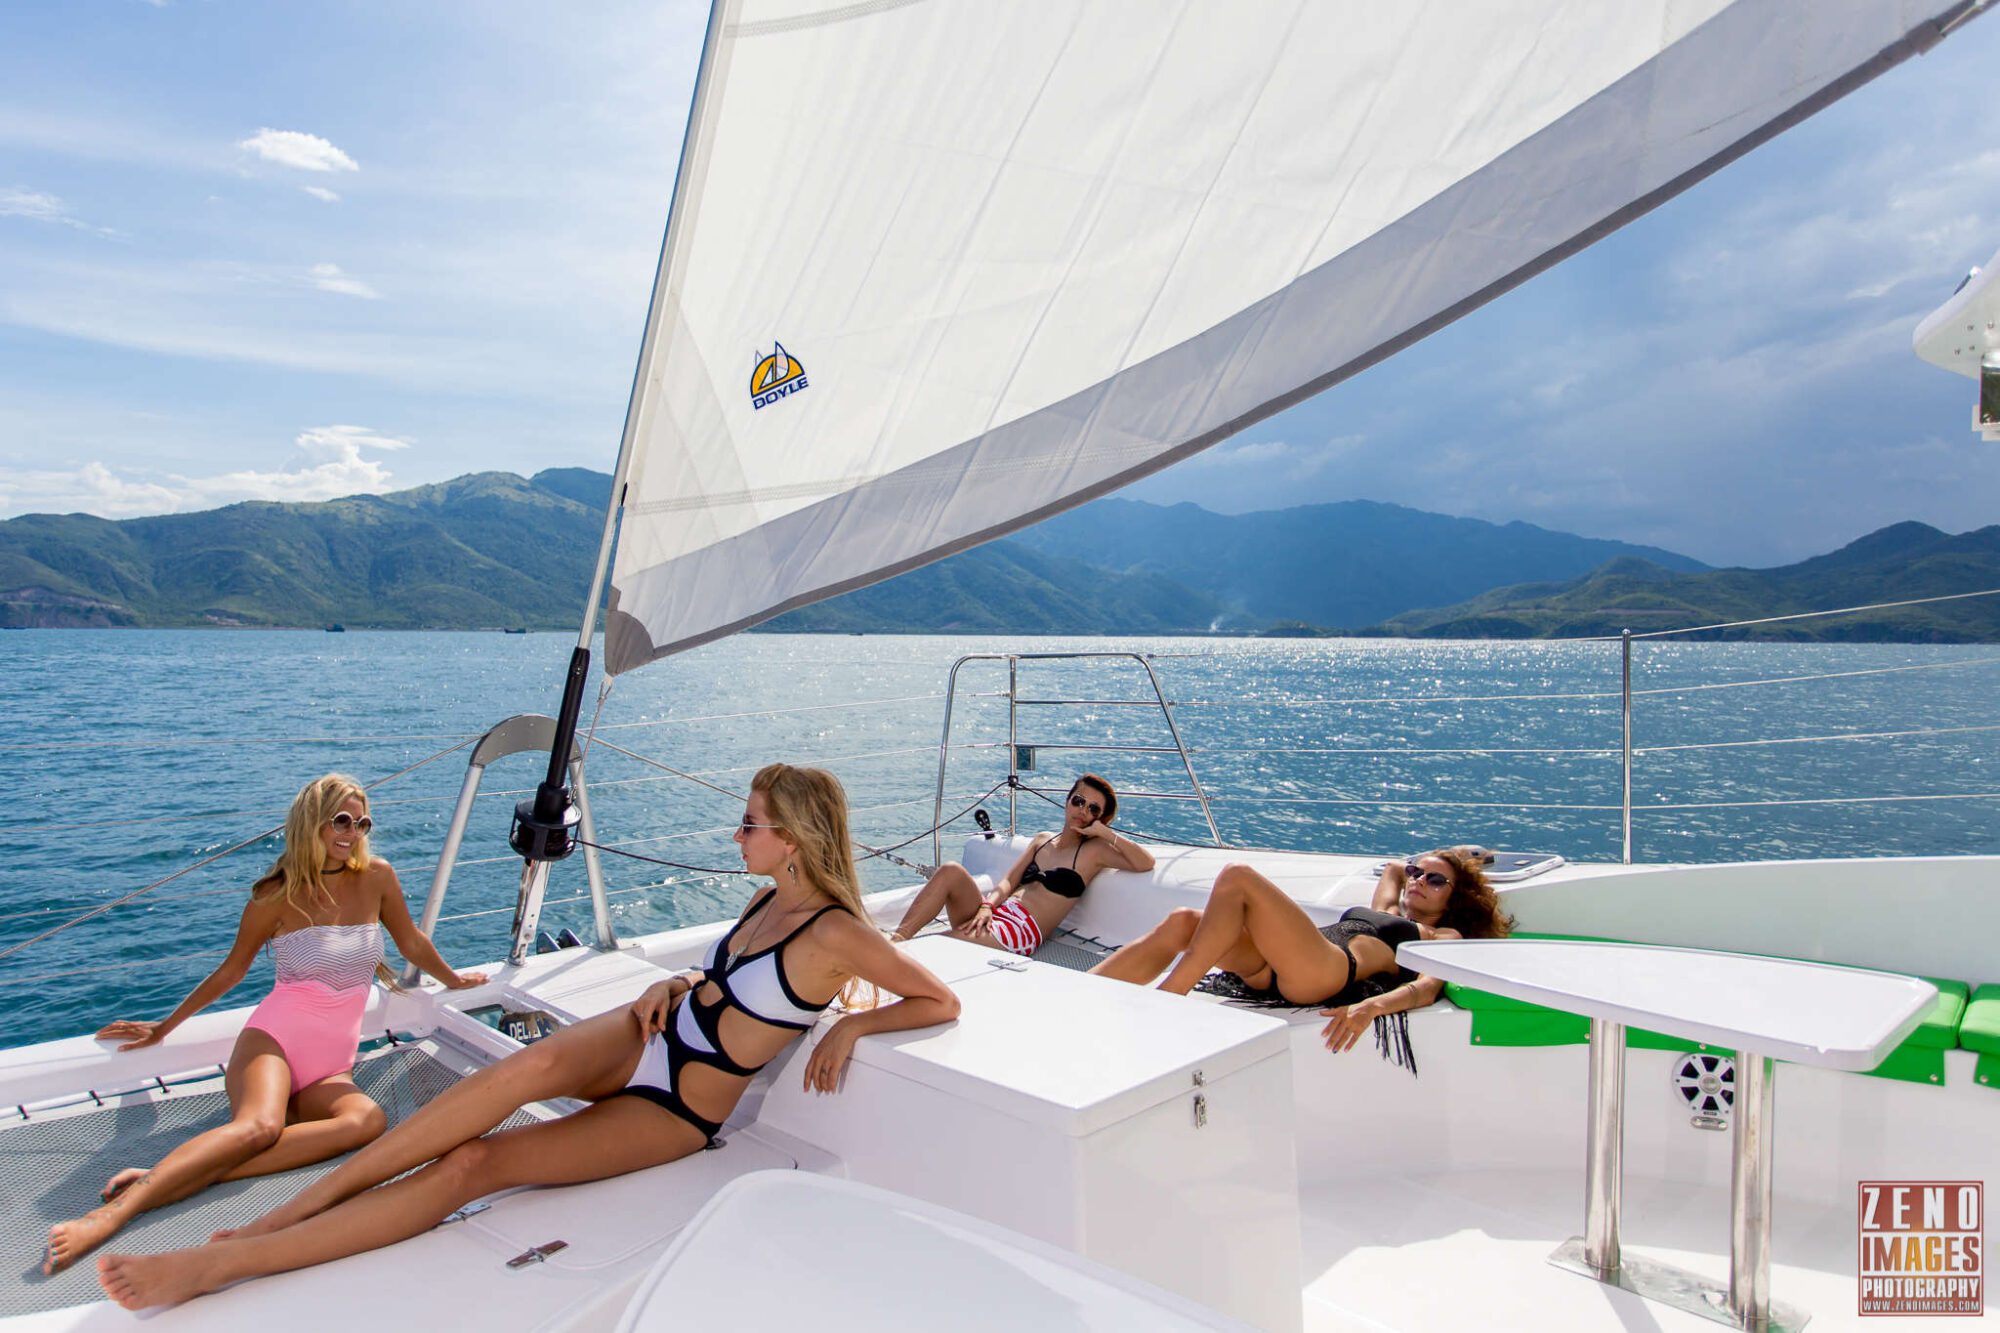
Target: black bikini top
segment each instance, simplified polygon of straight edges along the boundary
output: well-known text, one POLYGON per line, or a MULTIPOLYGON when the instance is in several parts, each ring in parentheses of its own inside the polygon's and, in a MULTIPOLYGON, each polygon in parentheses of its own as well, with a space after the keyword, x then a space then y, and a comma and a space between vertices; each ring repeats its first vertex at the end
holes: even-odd
MULTIPOLYGON (((1421 939, 1421 930, 1416 922, 1396 914, 1383 912, 1369 907, 1357 906, 1346 909, 1331 931, 1341 939, 1368 936, 1387 944, 1393 949, 1421 939)), ((1404 984, 1417 978, 1418 973, 1399 964, 1395 984, 1404 984)))
MULTIPOLYGON (((1086 887, 1083 877, 1074 867, 1080 857, 1082 842, 1080 838, 1070 867, 1056 867, 1044 871, 1032 857, 1021 878, 1021 888, 1038 883, 1056 895, 1073 900, 1082 897, 1086 887)), ((1053 838, 1041 848, 1045 851, 1056 842, 1053 838)))

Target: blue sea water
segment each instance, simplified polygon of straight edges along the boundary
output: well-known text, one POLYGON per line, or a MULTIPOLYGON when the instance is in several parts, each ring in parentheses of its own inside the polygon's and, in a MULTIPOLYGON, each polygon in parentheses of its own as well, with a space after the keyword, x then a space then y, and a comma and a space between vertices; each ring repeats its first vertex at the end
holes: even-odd
MULTIPOLYGON (((1390 854, 1458 840, 1558 852, 1576 861, 1620 857, 1619 648, 1603 643, 1029 639, 744 635, 620 678, 601 711, 599 737, 738 793, 767 760, 825 763, 848 785, 857 836, 881 847, 930 828, 947 673, 966 654, 1117 650, 1149 653, 1230 845, 1390 854)), ((0 831, 0 950, 274 826, 302 781, 334 769, 374 782, 522 712, 554 712, 571 641, 560 635, 177 631, 23 631, 0 635, 0 702, 10 723, 0 742, 13 816, 0 831)), ((1642 862, 2000 852, 1999 648, 1878 645, 1765 645, 1647 642, 1634 652, 1635 845, 1642 862)), ((248 885, 276 852, 266 841, 0 960, 1 1047, 77 1033, 114 1018, 163 1015, 227 950, 248 885)), ((741 906, 747 882, 705 871, 738 865, 729 835, 736 801, 601 746, 589 758, 593 810, 602 840, 702 872, 607 856, 618 931, 630 935, 717 918, 741 906)), ((1083 707, 1023 702, 1013 739, 1036 747, 1033 782, 1059 789, 1087 766, 1126 789, 1184 796, 1191 791, 1142 668, 1132 662, 1027 661, 1018 664, 1022 700, 1087 699, 1083 707)), ((539 779, 542 760, 516 755, 490 770, 436 936, 448 958, 468 966, 503 953, 519 865, 504 846, 510 808, 539 779)), ((466 765, 462 749, 375 790, 373 848, 396 864, 414 907, 422 902, 466 765)), ((962 668, 945 789, 947 814, 979 801, 1006 825, 1006 664, 982 659, 962 668)), ((1138 797, 1120 815, 1126 830, 1206 842, 1208 829, 1195 802, 1138 797)), ((556 866, 544 926, 589 931, 581 856, 556 866)), ((863 866, 872 888, 909 882, 910 872, 876 859, 863 866)), ((1048 827, 1052 806, 1018 793, 1020 826, 1048 827)), ((251 1003, 271 981, 265 961, 226 1003, 251 1003)), ((947 856, 971 826, 964 817, 947 834, 947 856)), ((930 860, 928 836, 905 852, 930 860)))

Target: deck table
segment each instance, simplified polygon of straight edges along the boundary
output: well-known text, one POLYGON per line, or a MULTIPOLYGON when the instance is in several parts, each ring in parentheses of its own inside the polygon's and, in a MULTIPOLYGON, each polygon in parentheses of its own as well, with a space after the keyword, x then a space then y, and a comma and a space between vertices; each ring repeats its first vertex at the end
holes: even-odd
POLYGON ((1938 991, 1918 978, 1839 966, 1704 950, 1607 942, 1509 939, 1429 941, 1399 947, 1398 962, 1435 977, 1589 1017, 1590 1042, 1585 1234, 1557 1249, 1550 1262, 1668 1304, 1752 1331, 1797 1330, 1809 1315, 1771 1300, 1769 1288, 1773 1115, 1773 1062, 1781 1060, 1855 1072, 1871 1070, 1917 1027, 1938 991), (1681 1269, 1621 1253, 1619 1237, 1626 1025, 1737 1050, 1732 1144, 1730 1277, 1726 1289, 1681 1269))

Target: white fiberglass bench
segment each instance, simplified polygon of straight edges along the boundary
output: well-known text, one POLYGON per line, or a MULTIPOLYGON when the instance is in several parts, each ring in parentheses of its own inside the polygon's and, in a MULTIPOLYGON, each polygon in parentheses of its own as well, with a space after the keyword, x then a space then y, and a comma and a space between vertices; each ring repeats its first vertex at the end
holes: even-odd
POLYGON ((1528 940, 1460 940, 1404 945, 1397 958, 1427 974, 1591 1018, 1585 1235, 1558 1248, 1551 1262, 1688 1311, 1750 1329, 1797 1329, 1808 1316, 1769 1299, 1773 1059, 1851 1071, 1871 1070, 1916 1027, 1937 996, 1936 987, 1912 977, 1781 959, 1689 949, 1584 941, 1528 940), (1731 1268, 1727 1291, 1671 1266, 1621 1254, 1619 1235, 1625 1035, 1628 1024, 1738 1051, 1731 1185, 1731 1268))
POLYGON ((914 940, 907 949, 955 990, 962 1010, 956 1023, 869 1037, 857 1044, 839 1095, 817 1096, 802 1089, 806 1042, 783 1058, 759 1109, 758 1127, 810 1145, 838 1160, 848 1177, 971 1215, 1131 1274, 1262 1329, 1300 1328, 1300 1243, 1293 1099, 1287 1028, 1272 1018, 1109 981, 934 935, 914 940))

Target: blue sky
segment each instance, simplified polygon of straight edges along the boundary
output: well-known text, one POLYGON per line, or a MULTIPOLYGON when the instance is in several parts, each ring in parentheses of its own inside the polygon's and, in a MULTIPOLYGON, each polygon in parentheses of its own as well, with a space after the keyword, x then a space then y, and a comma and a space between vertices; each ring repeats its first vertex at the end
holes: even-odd
MULTIPOLYGON (((307 499, 420 484, 476 470, 611 466, 706 8, 689 2, 560 6, 507 3, 232 5, 196 0, 16 0, 0 11, 0 515, 59 509, 121 517, 259 498, 307 499)), ((1817 553, 1901 518, 1963 531, 2000 515, 2000 451, 1968 430, 1972 384, 1916 361, 1908 344, 1913 325, 2000 244, 2000 137, 1980 126, 2000 50, 2000 19, 1985 18, 1603 243, 1385 364, 1127 493, 1236 511, 1355 497, 1658 544, 1716 563, 1774 564, 1817 553)))

